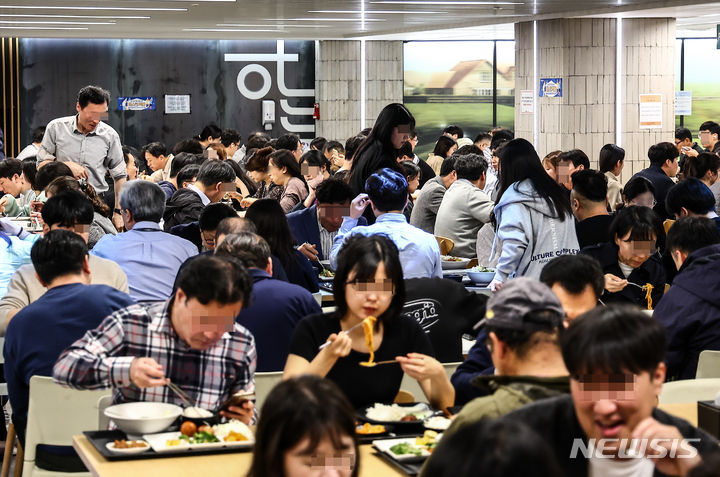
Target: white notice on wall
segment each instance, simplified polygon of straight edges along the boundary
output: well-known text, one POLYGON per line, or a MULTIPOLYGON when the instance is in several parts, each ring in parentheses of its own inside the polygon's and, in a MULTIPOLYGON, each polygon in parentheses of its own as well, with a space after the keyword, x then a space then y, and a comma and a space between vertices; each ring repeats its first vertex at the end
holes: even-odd
POLYGON ((692 115, 692 91, 675 91, 675 115, 692 115))
POLYGON ((165 114, 188 114, 191 112, 190 107, 190 95, 165 95, 165 114))
POLYGON ((662 94, 639 94, 639 129, 662 129, 663 96, 662 94))
POLYGON ((520 90, 520 107, 521 105, 520 112, 522 114, 534 114, 534 90, 520 90))

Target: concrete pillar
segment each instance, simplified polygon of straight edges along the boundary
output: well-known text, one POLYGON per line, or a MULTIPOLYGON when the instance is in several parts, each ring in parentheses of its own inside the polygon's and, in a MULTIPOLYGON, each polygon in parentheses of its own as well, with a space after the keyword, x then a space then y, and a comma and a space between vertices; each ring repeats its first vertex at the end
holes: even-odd
MULTIPOLYGON (((616 142, 616 59, 617 19, 558 19, 537 22, 537 36, 538 82, 534 81, 534 61, 533 22, 516 23, 516 104, 515 115, 516 135, 532 141, 534 134, 534 116, 520 113, 520 90, 531 90, 538 95, 540 78, 563 78, 563 98, 537 98, 538 130, 537 152, 541 157, 553 150, 581 149, 590 157, 592 167, 596 168, 600 149, 604 144, 616 142)), ((621 126, 622 132, 621 145, 626 151, 626 165, 622 175, 624 181, 648 165, 647 150, 654 143, 673 140, 674 58, 675 20, 666 18, 624 20, 622 24, 621 105, 622 116, 621 126), (639 97, 641 93, 663 93, 663 129, 644 130, 639 128, 639 97)))
POLYGON ((401 41, 367 41, 365 49, 365 108, 366 118, 365 125, 361 124, 361 52, 360 41, 329 40, 319 42, 319 47, 316 53, 316 99, 320 107, 320 119, 316 123, 316 135, 343 142, 356 134, 365 127, 371 127, 380 111, 387 103, 402 102, 403 94, 403 64, 402 57, 403 45, 401 41))

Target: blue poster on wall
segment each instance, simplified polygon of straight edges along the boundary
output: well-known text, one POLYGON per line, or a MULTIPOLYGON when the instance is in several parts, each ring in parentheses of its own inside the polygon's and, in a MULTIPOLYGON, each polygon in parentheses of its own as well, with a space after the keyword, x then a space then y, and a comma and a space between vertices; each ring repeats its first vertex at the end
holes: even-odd
POLYGON ((540 78, 540 86, 539 97, 563 97, 563 82, 562 78, 540 78))
POLYGON ((150 97, 117 97, 118 110, 123 111, 155 110, 156 106, 155 97, 154 96, 150 97))

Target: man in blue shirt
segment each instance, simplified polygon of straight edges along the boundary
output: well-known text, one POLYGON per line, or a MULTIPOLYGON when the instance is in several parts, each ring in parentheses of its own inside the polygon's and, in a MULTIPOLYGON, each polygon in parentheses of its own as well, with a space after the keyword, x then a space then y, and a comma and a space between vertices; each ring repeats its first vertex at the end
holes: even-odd
POLYGON ((34 375, 52 376, 53 365, 64 349, 83 336, 85 332, 98 326, 105 317, 135 303, 128 295, 106 285, 90 285, 90 269, 87 245, 81 236, 68 230, 53 230, 37 241, 31 252, 32 261, 39 281, 49 289, 44 295, 18 312, 8 326, 4 345, 5 371, 13 413, 12 419, 21 442, 24 443, 28 406, 30 378, 34 375))
POLYGON ((384 168, 368 177, 365 186, 366 194, 359 194, 350 204, 350 217, 344 217, 340 230, 335 238, 330 256, 330 265, 335 270, 337 266, 337 258, 346 238, 355 234, 369 235, 384 234, 393 241, 398 249, 405 279, 429 277, 442 277, 442 270, 439 246, 434 236, 407 223, 407 219, 402 212, 408 200, 408 184, 402 174, 388 168, 384 168), (369 204, 376 218, 376 222, 368 226, 358 226, 358 221, 369 204))
POLYGON ((165 206, 165 194, 157 184, 141 180, 134 180, 125 184, 119 199, 126 232, 116 235, 107 234, 100 239, 92 250, 92 254, 115 261, 126 272, 131 297, 137 301, 164 301, 170 297, 177 272, 184 261, 198 253, 197 247, 189 241, 162 231, 159 224, 165 206))
POLYGON ((242 232, 225 236, 222 242, 217 246, 215 255, 219 257, 235 257, 247 267, 253 281, 253 285, 250 306, 241 310, 235 321, 247 329, 255 336, 257 352, 257 372, 282 371, 285 365, 293 333, 298 322, 306 316, 321 313, 320 307, 310 292, 300 286, 271 278, 273 273, 273 263, 270 257, 270 247, 262 237, 254 233, 242 232))

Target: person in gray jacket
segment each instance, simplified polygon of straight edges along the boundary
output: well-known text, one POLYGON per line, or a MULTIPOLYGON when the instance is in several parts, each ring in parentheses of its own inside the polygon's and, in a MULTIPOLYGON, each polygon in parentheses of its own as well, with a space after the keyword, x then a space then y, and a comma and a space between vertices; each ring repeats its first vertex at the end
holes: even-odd
POLYGON ((446 237, 454 240, 454 246, 451 251, 451 255, 466 258, 474 258, 476 254, 476 243, 479 230, 485 223, 489 223, 494 204, 488 195, 483 192, 486 177, 487 163, 483 157, 477 154, 467 154, 457 157, 455 164, 457 179, 450 187, 445 194, 438 210, 434 233, 438 236, 446 237))
POLYGON ((440 175, 430 179, 423 185, 419 195, 414 204, 410 219, 410 224, 423 230, 433 235, 438 211, 446 191, 457 179, 457 175, 455 171, 455 162, 456 156, 453 155, 443 161, 440 171, 440 175))
POLYGON ((567 193, 546 173, 534 148, 529 142, 523 139, 513 139, 501 151, 500 162, 501 178, 497 204, 494 210, 498 228, 496 237, 502 241, 502 248, 494 278, 490 285, 491 289, 496 290, 506 281, 517 276, 526 276, 538 279, 544 265, 557 256, 579 253, 579 248, 572 213, 567 193))

